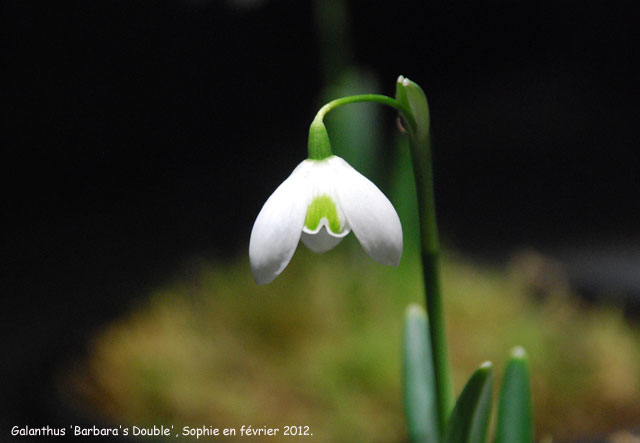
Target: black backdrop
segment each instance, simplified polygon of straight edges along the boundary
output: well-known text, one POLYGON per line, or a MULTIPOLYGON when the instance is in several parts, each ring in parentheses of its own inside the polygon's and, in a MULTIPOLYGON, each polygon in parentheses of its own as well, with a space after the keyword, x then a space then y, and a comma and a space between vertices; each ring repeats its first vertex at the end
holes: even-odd
MULTIPOLYGON (((93 328, 121 313, 140 290, 193 255, 225 257, 244 252, 254 217, 269 193, 305 155, 306 131, 316 107, 323 79, 312 4, 304 1, 265 1, 242 7, 232 1, 126 1, 106 2, 6 2, 2 4, 3 75, 2 88, 6 128, 2 135, 4 192, 2 245, 3 291, 1 402, 3 425, 52 423, 65 418, 51 389, 53 368, 83 349, 93 328)), ((632 1, 591 1, 376 2, 348 1, 354 62, 372 69, 382 79, 383 93, 392 94, 397 74, 403 74, 423 85, 432 106, 439 213, 443 231, 457 248, 470 251, 507 250, 516 246, 638 238, 638 112, 638 13, 632 1)))

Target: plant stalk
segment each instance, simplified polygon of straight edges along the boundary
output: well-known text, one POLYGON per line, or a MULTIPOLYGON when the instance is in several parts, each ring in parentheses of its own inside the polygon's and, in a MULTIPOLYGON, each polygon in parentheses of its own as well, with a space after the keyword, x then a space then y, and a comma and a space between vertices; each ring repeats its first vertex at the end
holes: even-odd
POLYGON ((407 123, 407 131, 409 135, 413 169, 416 186, 420 223, 421 251, 427 311, 429 318, 429 332, 433 356, 440 429, 445 429, 448 418, 453 408, 454 400, 447 346, 443 304, 441 292, 439 262, 440 249, 436 216, 430 143, 428 108, 424 95, 420 92, 424 101, 423 105, 426 110, 425 121, 416 121, 411 103, 406 96, 401 100, 377 94, 354 95, 333 100, 320 108, 311 126, 321 124, 325 115, 333 109, 343 105, 361 102, 373 102, 389 106, 397 110, 407 123))
POLYGON ((440 280, 440 273, 439 264, 440 250, 435 208, 435 202, 433 186, 433 177, 430 146, 430 137, 427 136, 421 147, 414 138, 410 142, 414 175, 416 183, 420 224, 421 252, 427 311, 429 319, 429 328, 434 366, 438 404, 438 409, 441 429, 445 429, 448 418, 453 408, 454 402, 452 383, 450 373, 445 321, 440 280))

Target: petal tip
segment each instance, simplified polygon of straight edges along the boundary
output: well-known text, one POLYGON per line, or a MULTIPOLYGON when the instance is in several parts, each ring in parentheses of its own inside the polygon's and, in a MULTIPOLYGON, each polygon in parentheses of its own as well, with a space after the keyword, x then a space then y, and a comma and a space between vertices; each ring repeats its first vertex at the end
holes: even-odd
POLYGON ((391 255, 388 260, 388 262, 384 263, 382 263, 389 266, 398 267, 400 264, 402 255, 402 251, 401 248, 397 254, 398 255, 391 255))
POLYGON ((257 285, 264 285, 270 283, 282 272, 274 269, 273 265, 265 264, 261 265, 257 264, 250 256, 250 262, 252 275, 254 280, 257 285))
POLYGON ((257 285, 261 286, 265 285, 269 283, 275 279, 275 277, 272 278, 259 276, 254 273, 253 276, 254 280, 257 285))

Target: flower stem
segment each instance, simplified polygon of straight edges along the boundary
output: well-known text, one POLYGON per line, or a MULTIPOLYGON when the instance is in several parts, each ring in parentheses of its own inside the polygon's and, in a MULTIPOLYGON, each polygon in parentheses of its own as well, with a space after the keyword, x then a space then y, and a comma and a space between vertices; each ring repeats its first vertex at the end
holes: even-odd
POLYGON ((399 111, 406 124, 410 142, 412 161, 418 201, 423 272, 426 296, 426 303, 429 320, 429 327, 435 377, 440 429, 445 429, 447 420, 453 408, 454 400, 449 364, 444 315, 440 283, 439 260, 440 250, 435 205, 429 129, 430 125, 428 107, 424 93, 415 83, 410 82, 406 84, 398 83, 402 88, 409 87, 413 89, 400 89, 396 95, 396 99, 382 95, 370 94, 348 96, 331 101, 320 108, 310 127, 315 128, 323 124, 323 118, 328 112, 342 105, 361 102, 373 102, 389 106, 399 111))
POLYGON ((320 108, 313 121, 317 120, 322 121, 326 114, 336 108, 348 104, 355 103, 370 102, 382 104, 392 107, 401 112, 411 122, 413 121, 413 117, 409 108, 399 101, 393 98, 387 96, 376 94, 364 94, 360 95, 355 95, 339 98, 331 101, 320 108))
POLYGON ((427 99, 420 86, 400 75, 396 87, 396 98, 410 109, 415 119, 413 124, 408 125, 408 131, 417 196, 420 224, 421 250, 427 310, 429 321, 429 328, 435 377, 439 416, 441 429, 445 429, 450 414, 453 408, 454 398, 449 363, 444 312, 440 282, 439 261, 440 250, 435 205, 430 136, 430 114, 427 99))
POLYGON ((430 136, 421 143, 417 143, 414 138, 410 142, 418 202, 420 223, 421 251, 427 310, 429 318, 429 326, 436 383, 436 387, 441 429, 444 429, 454 403, 452 383, 450 374, 445 322, 440 282, 439 261, 440 252, 433 186, 433 177, 430 147, 430 136))
POLYGON ((411 125, 413 122, 413 118, 409 108, 399 101, 393 98, 387 96, 375 94, 364 94, 362 95, 354 95, 336 99, 326 104, 320 108, 310 126, 309 132, 308 149, 308 158, 315 160, 322 160, 332 155, 331 147, 327 132, 323 120, 327 113, 336 108, 344 105, 354 103, 371 102, 383 104, 394 108, 407 118, 411 125))

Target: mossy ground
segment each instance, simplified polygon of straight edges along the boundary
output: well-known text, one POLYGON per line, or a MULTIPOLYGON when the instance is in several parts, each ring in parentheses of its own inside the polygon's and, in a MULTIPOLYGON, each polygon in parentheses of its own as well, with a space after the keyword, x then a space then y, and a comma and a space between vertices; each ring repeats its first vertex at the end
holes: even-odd
MULTIPOLYGON (((201 261, 148 295, 123 317, 95 335, 88 358, 65 376, 65 383, 71 383, 76 404, 109 422, 121 424, 230 427, 308 425, 315 436, 311 441, 342 442, 353 441, 390 442, 406 440, 401 393, 401 344, 404 312, 408 303, 423 301, 418 261, 407 257, 398 269, 373 264, 358 247, 342 247, 318 257, 301 247, 285 272, 271 284, 257 287, 251 278, 246 257, 231 263, 201 261)), ((617 309, 581 306, 560 281, 542 278, 541 286, 527 277, 528 269, 519 265, 511 269, 482 266, 448 254, 442 264, 449 343, 456 389, 460 390, 474 369, 485 360, 494 361, 498 384, 510 347, 523 344, 531 359, 536 434, 539 438, 549 434, 562 438, 604 433, 640 423, 640 329, 625 322, 617 309)))

